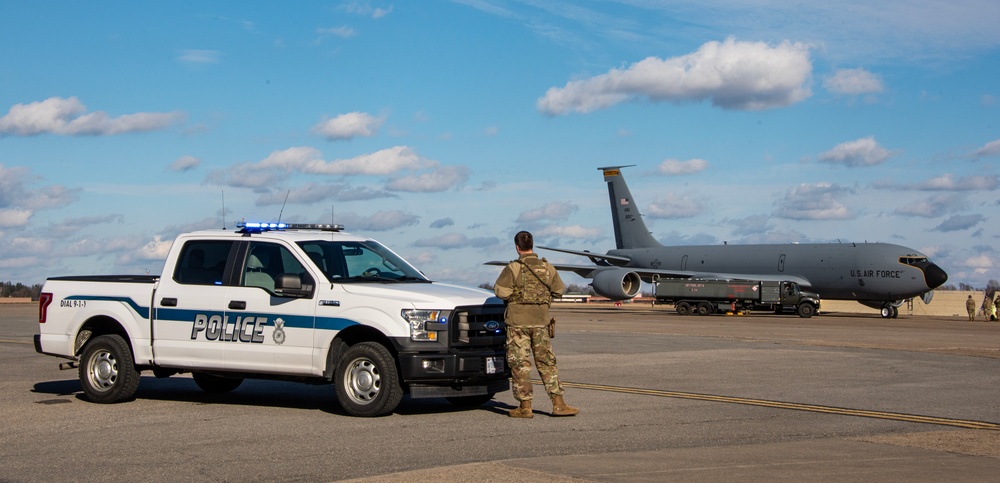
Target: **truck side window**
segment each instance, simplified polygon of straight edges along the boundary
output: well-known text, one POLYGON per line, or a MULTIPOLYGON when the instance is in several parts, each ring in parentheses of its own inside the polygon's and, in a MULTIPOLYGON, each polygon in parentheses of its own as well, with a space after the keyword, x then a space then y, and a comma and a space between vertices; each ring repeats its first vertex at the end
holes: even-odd
POLYGON ((234 242, 223 240, 194 240, 186 243, 182 249, 172 278, 180 284, 205 285, 221 285, 225 271, 227 259, 234 242))
POLYGON ((248 249, 240 284, 249 287, 260 287, 270 292, 274 291, 276 278, 282 274, 291 274, 298 275, 302 281, 303 285, 312 285, 312 279, 302 264, 293 254, 290 250, 278 244, 262 242, 251 242, 248 249))

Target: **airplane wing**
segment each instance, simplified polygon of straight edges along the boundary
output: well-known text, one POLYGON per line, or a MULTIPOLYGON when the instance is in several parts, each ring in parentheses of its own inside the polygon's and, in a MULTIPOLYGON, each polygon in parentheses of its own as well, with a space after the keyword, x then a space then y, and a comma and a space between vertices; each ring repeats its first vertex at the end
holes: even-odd
POLYGON ((612 266, 610 265, 625 266, 632 260, 628 257, 594 253, 589 251, 579 251, 538 246, 538 248, 547 250, 576 255, 585 256, 591 259, 596 264, 600 266, 612 266))

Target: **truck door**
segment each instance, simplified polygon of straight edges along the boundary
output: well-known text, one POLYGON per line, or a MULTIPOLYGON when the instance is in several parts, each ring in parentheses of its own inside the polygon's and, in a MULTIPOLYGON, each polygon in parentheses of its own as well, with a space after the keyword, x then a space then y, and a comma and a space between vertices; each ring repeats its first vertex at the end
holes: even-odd
POLYGON ((277 242, 265 241, 244 242, 238 257, 239 279, 227 292, 225 300, 226 314, 231 331, 226 346, 226 369, 261 373, 294 374, 312 373, 313 337, 315 326, 315 280, 291 249, 277 242), (286 296, 275 293, 276 281, 283 275, 298 276, 303 286, 312 289, 307 296, 286 296))
POLYGON ((224 368, 224 344, 219 335, 225 325, 225 311, 221 301, 225 299, 228 290, 224 278, 235 257, 236 242, 226 240, 188 240, 183 243, 171 273, 166 269, 154 297, 153 334, 153 348, 156 364, 173 367, 224 368))

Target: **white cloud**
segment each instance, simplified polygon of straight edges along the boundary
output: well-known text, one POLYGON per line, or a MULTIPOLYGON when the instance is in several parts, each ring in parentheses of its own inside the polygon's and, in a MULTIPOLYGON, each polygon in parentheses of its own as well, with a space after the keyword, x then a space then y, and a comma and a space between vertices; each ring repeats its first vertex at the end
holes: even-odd
POLYGON ((975 152, 975 156, 979 157, 988 156, 994 156, 1000 154, 1000 139, 989 142, 975 152))
POLYGON ((138 113, 112 117, 101 111, 86 113, 86 107, 75 97, 65 98, 53 97, 43 101, 14 105, 4 117, 0 118, 0 135, 5 134, 23 136, 31 136, 46 133, 64 135, 90 135, 99 136, 162 130, 183 120, 184 116, 181 112, 159 113, 138 113))
POLYGON ((590 228, 579 225, 573 225, 571 226, 549 226, 533 230, 533 236, 537 238, 547 238, 552 237, 567 238, 589 240, 595 239, 604 233, 604 229, 591 227, 590 228))
POLYGON ((433 169, 431 172, 394 179, 386 184, 386 189, 393 191, 416 192, 440 192, 457 187, 465 183, 469 177, 469 171, 467 167, 461 166, 444 166, 433 169))
POLYGON ((701 159, 692 159, 685 161, 681 161, 673 159, 666 159, 659 165, 658 169, 659 173, 666 175, 680 175, 693 174, 705 170, 709 165, 708 161, 701 159))
POLYGON ((808 47, 804 44, 785 41, 773 47, 763 42, 741 42, 730 38, 722 42, 708 42, 692 54, 668 59, 649 57, 624 69, 612 69, 608 73, 582 80, 571 81, 561 88, 552 87, 535 103, 538 110, 548 115, 560 115, 572 112, 585 113, 609 107, 628 100, 644 97, 654 101, 689 102, 708 100, 716 107, 734 110, 762 110, 787 106, 798 102, 812 95, 808 86, 812 68, 808 47))
POLYGON ((990 191, 997 189, 1000 184, 1000 177, 997 175, 972 175, 956 179, 951 173, 947 173, 940 176, 934 177, 913 186, 914 189, 926 191, 973 191, 977 190, 990 191))
POLYGON ((689 197, 679 195, 675 193, 669 193, 653 200, 647 207, 646 212, 651 218, 672 219, 688 218, 696 216, 702 213, 703 209, 700 203, 689 197))
POLYGON ((974 214, 972 215, 954 215, 945 220, 933 229, 937 231, 946 232, 965 230, 973 228, 986 220, 981 214, 974 214))
POLYGON ((373 231, 385 231, 407 226, 411 226, 419 223, 419 217, 415 215, 398 210, 378 211, 370 216, 362 216, 351 213, 336 216, 336 223, 344 225, 350 231, 362 232, 373 231))
POLYGON ((567 202, 556 201, 548 203, 538 208, 524 211, 520 213, 516 221, 519 223, 531 223, 543 220, 565 220, 579 209, 577 205, 567 202))
POLYGON ((14 208, 16 209, 0 209, 0 228, 6 228, 21 227, 27 225, 29 220, 33 213, 33 211, 14 208))
POLYGON ((201 165, 201 160, 195 156, 186 155, 174 160, 169 166, 170 171, 178 171, 182 172, 189 171, 196 168, 201 165))
POLYGON ((345 183, 333 184, 308 183, 302 186, 288 190, 277 190, 264 193, 259 196, 256 201, 257 206, 279 205, 285 203, 287 194, 287 204, 311 204, 328 200, 345 201, 369 200, 383 198, 394 198, 398 196, 383 190, 377 190, 363 186, 353 186, 345 183))
POLYGON ((831 76, 825 79, 823 85, 827 90, 836 94, 847 95, 856 95, 880 93, 885 89, 881 77, 862 68, 857 69, 842 69, 838 70, 831 76))
POLYGON ((895 210, 894 213, 909 216, 916 216, 930 218, 941 216, 947 213, 965 209, 967 204, 963 196, 951 194, 937 194, 926 199, 918 200, 903 206, 895 210))
POLYGON ((8 168, 0 163, 0 228, 25 226, 36 210, 54 208, 65 206, 74 202, 78 199, 79 189, 70 189, 60 185, 45 186, 38 189, 31 189, 29 185, 34 181, 40 178, 31 174, 30 169, 26 167, 14 167, 8 168))
POLYGON ((781 218, 797 220, 841 220, 852 219, 856 216, 840 201, 846 193, 850 193, 851 189, 824 183, 817 184, 802 184, 788 191, 784 199, 779 201, 774 215, 781 218))
POLYGON ((481 247, 489 247, 499 244, 499 239, 495 237, 478 237, 470 238, 463 234, 452 233, 415 241, 413 245, 419 247, 430 247, 444 249, 476 248, 481 247))
POLYGON ((444 218, 433 221, 430 225, 430 228, 436 228, 436 229, 454 225, 455 224, 454 220, 449 217, 444 218))
POLYGON ((352 112, 339 115, 333 118, 326 118, 313 126, 311 131, 313 134, 320 135, 332 141, 341 140, 348 140, 358 137, 371 137, 377 134, 378 129, 386 120, 382 117, 377 117, 367 113, 359 112, 352 112))
POLYGON ((189 64, 211 64, 218 63, 222 53, 216 50, 182 50, 176 59, 181 62, 189 64))
POLYGON ((339 26, 336 27, 317 29, 317 33, 321 35, 330 35, 342 38, 350 38, 355 36, 356 32, 353 28, 346 26, 339 26))
POLYGON ((818 159, 823 162, 838 163, 853 167, 862 166, 870 166, 880 164, 897 154, 880 146, 873 136, 868 137, 842 143, 837 145, 831 150, 819 155, 818 159))

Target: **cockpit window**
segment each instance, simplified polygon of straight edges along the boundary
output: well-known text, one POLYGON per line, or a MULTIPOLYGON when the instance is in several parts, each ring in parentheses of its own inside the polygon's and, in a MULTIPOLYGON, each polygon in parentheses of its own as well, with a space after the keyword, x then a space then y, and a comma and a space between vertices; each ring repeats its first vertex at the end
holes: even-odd
POLYGON ((344 283, 357 282, 430 282, 425 276, 407 262, 387 248, 371 240, 360 242, 336 242, 317 240, 297 243, 307 254, 312 261, 325 275, 330 282, 344 283))
POLYGON ((914 265, 920 263, 925 263, 929 260, 925 257, 923 257, 912 255, 908 256, 904 256, 899 258, 899 263, 907 265, 914 265))

